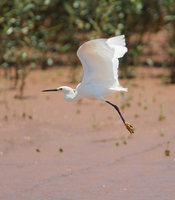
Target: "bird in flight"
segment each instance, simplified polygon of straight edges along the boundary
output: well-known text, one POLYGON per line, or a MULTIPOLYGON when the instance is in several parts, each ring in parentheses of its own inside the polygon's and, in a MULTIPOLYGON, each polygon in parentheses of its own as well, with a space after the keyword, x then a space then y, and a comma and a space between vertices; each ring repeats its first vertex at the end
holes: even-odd
POLYGON ((65 94, 64 98, 68 101, 75 101, 81 98, 86 97, 94 97, 103 101, 114 107, 117 111, 123 122, 126 127, 131 134, 135 132, 133 126, 126 121, 120 111, 117 105, 114 104, 107 100, 107 97, 111 96, 115 91, 127 91, 127 88, 124 88, 119 84, 118 75, 119 58, 123 57, 127 50, 125 42, 125 35, 121 35, 117 36, 107 39, 97 39, 88 41, 81 45, 78 50, 77 53, 83 67, 84 73, 83 77, 82 82, 77 85, 76 89, 73 89, 67 86, 62 86, 55 89, 51 89, 43 90, 42 92, 60 91, 65 94))

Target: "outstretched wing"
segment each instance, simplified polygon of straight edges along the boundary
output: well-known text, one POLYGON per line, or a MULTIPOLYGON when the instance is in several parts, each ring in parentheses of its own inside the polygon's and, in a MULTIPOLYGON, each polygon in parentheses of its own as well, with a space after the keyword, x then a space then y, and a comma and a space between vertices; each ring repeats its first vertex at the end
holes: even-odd
POLYGON ((124 35, 120 35, 122 36, 118 36, 107 39, 98 39, 89 41, 80 46, 77 52, 77 54, 82 64, 84 70, 84 74, 82 82, 84 84, 89 83, 93 83, 102 84, 115 89, 121 87, 119 84, 118 77, 118 70, 119 62, 118 58, 123 57, 123 55, 127 52, 127 48, 125 46, 125 39, 124 35))

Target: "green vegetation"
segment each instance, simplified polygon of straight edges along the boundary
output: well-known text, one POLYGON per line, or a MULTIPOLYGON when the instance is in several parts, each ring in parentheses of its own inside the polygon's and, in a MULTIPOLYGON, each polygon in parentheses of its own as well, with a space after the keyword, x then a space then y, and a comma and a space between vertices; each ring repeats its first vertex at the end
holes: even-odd
POLYGON ((61 152, 63 152, 63 148, 59 148, 59 152, 63 153, 61 152))
POLYGON ((123 142, 124 145, 127 145, 127 141, 125 139, 123 142))
POLYGON ((40 149, 38 148, 37 147, 36 152, 40 152, 40 149))
POLYGON ((4 115, 4 120, 7 121, 8 120, 8 116, 6 115, 4 115))
POLYGON ((119 146, 119 142, 115 142, 115 146, 119 146))
POLYGON ((167 142, 167 147, 164 153, 165 153, 165 156, 170 156, 170 152, 169 147, 170 141, 167 142))
POLYGON ((21 118, 25 118, 26 117, 26 113, 24 111, 21 116, 23 117, 21 118))
POLYGON ((142 108, 145 110, 149 109, 148 108, 146 105, 142 108))
POLYGON ((97 128, 98 124, 96 119, 96 115, 95 112, 92 116, 93 120, 92 122, 92 126, 93 128, 97 128))
POLYGON ((165 152, 165 156, 170 156, 170 150, 166 149, 165 152))
POLYGON ((164 120, 166 117, 163 113, 163 107, 164 106, 160 105, 160 111, 158 119, 160 121, 164 120))
POLYGON ((32 120, 33 119, 32 115, 28 115, 28 118, 32 120))
POLYGON ((139 114, 136 113, 134 116, 135 118, 139 118, 139 114))
MULTIPOLYGON (((137 65, 141 62, 139 56, 146 44, 143 40, 144 33, 154 33, 164 29, 167 33, 168 48, 166 49, 170 57, 168 65, 170 69, 170 74, 171 82, 175 83, 175 16, 174 12, 175 8, 175 0, 152 1, 142 0, 96 0, 92 1, 72 0, 17 0, 12 1, 6 0, 0 1, 0 38, 1 42, 0 51, 0 67, 4 69, 4 76, 9 80, 13 81, 14 88, 18 88, 19 94, 15 97, 22 98, 27 76, 31 70, 37 67, 44 68, 62 64, 65 62, 73 66, 77 65, 78 61, 75 55, 75 52, 80 44, 84 41, 99 37, 108 37, 125 33, 129 50, 127 55, 127 59, 123 60, 123 72, 122 77, 135 77, 135 72, 129 69, 126 64, 137 65), (67 53, 67 59, 62 59, 61 55, 67 53)), ((145 62, 147 65, 151 66, 155 63, 148 57, 145 62)))
POLYGON ((76 110, 77 115, 78 114, 80 114, 80 109, 78 107, 76 110))

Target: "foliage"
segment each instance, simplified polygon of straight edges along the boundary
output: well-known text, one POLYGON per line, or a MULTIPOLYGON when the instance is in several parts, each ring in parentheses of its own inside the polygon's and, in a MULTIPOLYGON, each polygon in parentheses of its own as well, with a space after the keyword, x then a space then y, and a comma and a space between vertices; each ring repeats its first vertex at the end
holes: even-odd
POLYGON ((127 39, 127 43, 130 50, 128 53, 128 62, 135 65, 139 63, 139 55, 144 47, 143 36, 145 32, 156 32, 165 27, 169 34, 169 52, 171 56, 171 68, 172 74, 175 74, 175 41, 174 37, 175 29, 175 17, 174 12, 175 8, 175 4, 174 0, 163 0, 159 1, 155 0, 150 1, 144 0, 85 0, 12 0, 2 0, 0 3, 0 35, 1 43, 0 66, 5 69, 5 75, 10 78, 9 69, 15 69, 14 87, 18 85, 20 80, 21 96, 27 74, 38 65, 44 68, 51 66, 60 59, 62 53, 69 52, 68 60, 75 64, 77 60, 69 54, 76 50, 82 41, 99 37, 107 37, 121 34, 125 34, 127 39))
POLYGON ((166 9, 166 14, 164 19, 165 21, 166 29, 168 33, 168 40, 169 46, 168 50, 170 55, 170 78, 172 83, 175 83, 175 36, 175 11, 175 2, 174 0, 170 0, 168 1, 164 0, 164 4, 166 9))

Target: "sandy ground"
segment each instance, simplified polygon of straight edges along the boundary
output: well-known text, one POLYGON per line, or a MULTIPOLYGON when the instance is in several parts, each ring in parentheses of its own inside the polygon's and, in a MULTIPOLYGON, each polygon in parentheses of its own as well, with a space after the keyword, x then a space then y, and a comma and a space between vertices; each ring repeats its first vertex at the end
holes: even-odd
POLYGON ((71 103, 66 102, 63 98, 63 94, 53 93, 40 93, 42 89, 54 88, 63 85, 70 85, 69 71, 61 69, 57 70, 55 69, 44 71, 34 71, 29 75, 25 92, 25 98, 21 100, 13 98, 17 91, 8 89, 10 86, 7 80, 1 81, 0 106, 0 200, 109 200, 171 200, 175 198, 175 124, 174 120, 175 112, 175 85, 164 86, 158 75, 162 73, 160 69, 151 68, 149 69, 137 69, 137 78, 129 80, 121 80, 121 84, 129 88, 129 92, 121 94, 117 93, 110 100, 122 108, 122 112, 128 122, 134 125, 136 129, 135 134, 131 137, 125 128, 115 110, 104 102, 98 100, 84 99, 82 101, 71 103), (170 152, 170 156, 164 156, 167 148, 170 152))

